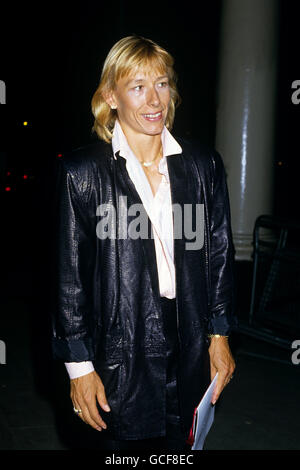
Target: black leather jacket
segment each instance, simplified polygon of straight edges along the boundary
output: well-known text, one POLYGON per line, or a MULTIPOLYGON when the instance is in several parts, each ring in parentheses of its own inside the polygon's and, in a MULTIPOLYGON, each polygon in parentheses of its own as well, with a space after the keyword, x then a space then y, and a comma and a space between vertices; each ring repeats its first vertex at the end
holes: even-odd
MULTIPOLYGON (((112 410, 109 414, 102 412, 104 419, 117 439, 141 439, 165 435, 165 340, 162 328, 159 287, 154 242, 153 238, 116 238, 100 239, 95 233, 100 217, 96 215, 98 206, 105 203, 112 204, 118 213, 119 196, 127 196, 128 205, 142 202, 127 172, 125 159, 119 156, 114 160, 111 145, 99 142, 80 148, 61 159, 59 165, 57 195, 57 277, 53 318, 53 349, 55 357, 66 362, 92 360, 104 384, 108 401, 112 410)), ((200 400, 210 380, 207 333, 229 334, 234 322, 234 281, 233 268, 234 252, 230 222, 230 212, 224 167, 220 155, 213 150, 177 139, 183 150, 183 154, 167 157, 173 204, 204 204, 204 243, 201 249, 187 251, 184 228, 181 238, 174 238, 174 248, 176 279, 176 303, 178 330, 180 345, 179 394, 183 430, 187 437, 192 423, 194 409, 200 400)))

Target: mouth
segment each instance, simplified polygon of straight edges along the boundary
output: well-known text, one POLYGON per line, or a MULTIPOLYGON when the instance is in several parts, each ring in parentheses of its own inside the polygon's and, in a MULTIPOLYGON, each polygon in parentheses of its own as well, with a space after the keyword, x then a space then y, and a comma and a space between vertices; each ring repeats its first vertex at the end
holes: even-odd
POLYGON ((160 121, 162 118, 162 111, 155 113, 142 114, 143 117, 148 121, 153 122, 160 121))

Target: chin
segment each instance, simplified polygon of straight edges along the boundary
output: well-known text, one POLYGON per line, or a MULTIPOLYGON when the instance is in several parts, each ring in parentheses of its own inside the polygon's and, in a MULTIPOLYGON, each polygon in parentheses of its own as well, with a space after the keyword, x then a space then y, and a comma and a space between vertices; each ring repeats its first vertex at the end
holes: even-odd
POLYGON ((151 128, 149 128, 145 127, 144 130, 145 133, 149 135, 156 135, 161 134, 164 128, 164 123, 157 126, 153 126, 152 130, 151 128))
POLYGON ((160 135, 162 133, 163 129, 164 128, 162 128, 158 130, 153 130, 152 132, 150 131, 146 133, 149 135, 154 135, 152 136, 156 135, 160 135))

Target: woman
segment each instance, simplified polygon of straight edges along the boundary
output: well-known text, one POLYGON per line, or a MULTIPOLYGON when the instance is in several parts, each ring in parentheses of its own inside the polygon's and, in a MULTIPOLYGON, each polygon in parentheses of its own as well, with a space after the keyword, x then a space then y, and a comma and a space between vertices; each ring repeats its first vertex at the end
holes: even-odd
POLYGON ((100 82, 92 100, 92 108, 95 119, 94 128, 100 138, 99 142, 73 152, 62 160, 59 173, 59 201, 57 305, 53 316, 53 347, 55 357, 64 360, 71 379, 71 397, 74 410, 83 421, 101 432, 106 449, 155 448, 186 449, 194 411, 211 379, 219 372, 213 399, 214 403, 233 374, 235 366, 228 344, 228 335, 233 324, 233 248, 228 197, 222 159, 215 151, 174 138, 170 133, 178 100, 172 56, 153 41, 132 35, 117 42, 109 53, 104 64, 100 82))

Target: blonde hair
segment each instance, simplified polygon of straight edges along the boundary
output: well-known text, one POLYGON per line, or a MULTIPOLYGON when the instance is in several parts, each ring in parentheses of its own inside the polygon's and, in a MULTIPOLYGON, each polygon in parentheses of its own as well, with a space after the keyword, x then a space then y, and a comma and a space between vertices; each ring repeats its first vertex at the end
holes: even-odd
POLYGON ((91 107, 95 119, 92 130, 96 132, 99 138, 110 143, 112 138, 112 133, 117 115, 117 111, 111 108, 105 101, 105 96, 114 89, 119 79, 130 74, 134 70, 140 66, 156 70, 167 74, 169 79, 170 93, 170 102, 168 112, 166 119, 166 127, 171 130, 175 115, 175 108, 179 104, 180 100, 176 85, 176 75, 173 67, 174 61, 172 56, 164 49, 149 39, 137 36, 128 36, 118 41, 112 48, 107 56, 103 66, 100 82, 97 89, 92 98, 91 107))

